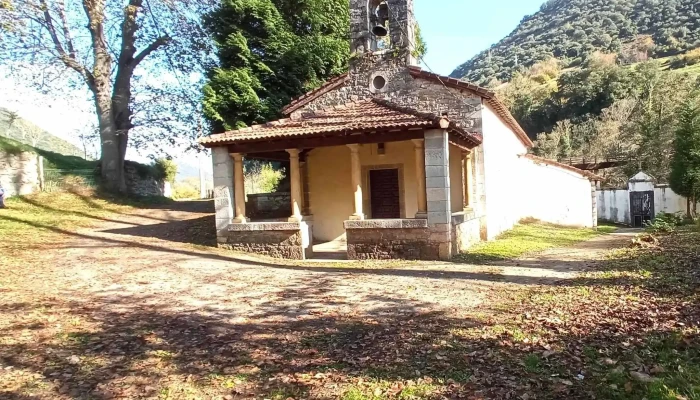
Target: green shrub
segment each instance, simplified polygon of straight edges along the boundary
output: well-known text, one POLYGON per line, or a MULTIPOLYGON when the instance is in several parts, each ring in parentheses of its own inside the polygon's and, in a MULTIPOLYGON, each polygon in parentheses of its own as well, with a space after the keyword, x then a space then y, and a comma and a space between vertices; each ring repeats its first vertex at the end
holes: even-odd
POLYGON ((167 182, 174 183, 177 173, 177 164, 173 160, 169 159, 157 159, 153 165, 154 170, 157 177, 167 182))
POLYGON ((670 233, 674 231, 679 226, 684 224, 685 218, 684 214, 681 212, 673 214, 667 213, 662 212, 657 215, 655 219, 651 222, 647 223, 645 227, 648 232, 653 233, 670 233))
POLYGON ((700 64, 700 49, 696 49, 684 54, 680 55, 672 58, 669 65, 669 69, 680 69, 689 66, 700 64))
POLYGON ((172 198, 176 200, 182 200, 199 199, 200 195, 199 186, 199 178, 187 178, 187 179, 180 181, 174 183, 172 187, 172 198))

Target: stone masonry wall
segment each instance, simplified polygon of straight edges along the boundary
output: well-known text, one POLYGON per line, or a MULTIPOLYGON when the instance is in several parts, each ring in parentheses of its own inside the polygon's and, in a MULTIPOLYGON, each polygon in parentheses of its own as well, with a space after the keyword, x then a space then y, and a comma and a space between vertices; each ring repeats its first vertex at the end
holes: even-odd
POLYGON ((27 195, 39 190, 39 174, 38 157, 35 153, 24 152, 16 154, 12 154, 0 151, 0 184, 3 188, 5 192, 5 196, 8 197, 19 195, 27 195))
POLYGON ((348 251, 348 260, 380 260, 397 259, 420 260, 439 260, 439 246, 429 240, 430 234, 426 220, 418 220, 405 219, 401 220, 381 220, 345 221, 348 251))
POLYGON ((165 181, 157 180, 151 177, 145 177, 140 175, 137 171, 135 167, 127 165, 125 168, 125 179, 128 192, 131 194, 139 196, 166 196, 165 181))
POLYGON ((218 241, 219 247, 231 250, 257 254, 278 258, 301 260, 305 259, 304 238, 299 223, 251 223, 247 224, 232 224, 227 231, 219 234, 218 241))
POLYGON ((426 227, 416 229, 373 229, 347 230, 348 250, 348 260, 384 260, 395 259, 418 260, 439 260, 439 249, 427 240, 429 233, 426 227))
POLYGON ((450 119, 469 132, 478 133, 482 132, 482 118, 481 114, 482 100, 479 96, 459 90, 445 87, 438 82, 415 78, 411 76, 407 65, 403 57, 390 52, 360 54, 351 61, 348 82, 344 86, 321 96, 299 110, 295 111, 292 115, 296 116, 308 112, 373 98, 383 99, 399 106, 410 108, 418 111, 440 115, 446 112, 450 119), (379 91, 371 90, 373 78, 380 73, 387 81, 385 88, 379 91))

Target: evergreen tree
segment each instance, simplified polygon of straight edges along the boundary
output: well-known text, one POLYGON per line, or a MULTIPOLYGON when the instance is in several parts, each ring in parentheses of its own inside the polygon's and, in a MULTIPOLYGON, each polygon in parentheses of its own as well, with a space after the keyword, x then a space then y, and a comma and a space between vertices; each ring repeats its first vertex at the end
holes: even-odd
POLYGON ((675 151, 671 164, 670 183, 671 188, 677 193, 684 196, 688 199, 688 217, 695 217, 697 210, 696 208, 698 196, 700 193, 700 108, 695 97, 684 102, 680 111, 680 122, 676 133, 676 137, 674 145, 675 151))
POLYGON ((346 71, 349 54, 349 9, 347 0, 224 0, 216 10, 205 17, 204 22, 217 47, 220 64, 210 69, 208 84, 204 87, 203 106, 204 112, 215 132, 239 128, 279 117, 281 108, 292 99, 320 85, 331 77, 346 71))

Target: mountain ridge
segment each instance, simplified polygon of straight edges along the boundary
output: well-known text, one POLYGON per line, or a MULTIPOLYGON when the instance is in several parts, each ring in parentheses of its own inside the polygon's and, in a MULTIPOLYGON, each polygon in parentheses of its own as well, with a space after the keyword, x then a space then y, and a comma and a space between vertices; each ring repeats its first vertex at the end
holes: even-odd
POLYGON ((84 157, 84 152, 76 146, 67 141, 56 136, 25 119, 10 110, 0 107, 0 136, 46 151, 68 156, 84 157))
POLYGON ((597 51, 620 54, 622 61, 631 63, 679 54, 700 46, 700 4, 693 0, 549 0, 543 4, 538 12, 524 17, 516 28, 508 35, 454 70, 450 76, 471 81, 483 85, 510 80, 514 74, 553 56, 568 66, 582 65, 590 55, 597 51))

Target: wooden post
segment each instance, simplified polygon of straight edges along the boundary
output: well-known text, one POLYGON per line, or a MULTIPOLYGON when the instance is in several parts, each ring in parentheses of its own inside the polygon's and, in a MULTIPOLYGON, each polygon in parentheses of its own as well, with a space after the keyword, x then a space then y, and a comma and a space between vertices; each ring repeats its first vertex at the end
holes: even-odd
POLYGON ((351 179, 354 196, 354 214, 349 218, 352 220, 364 220, 365 218, 363 211, 363 194, 361 170, 361 165, 359 155, 359 144, 347 144, 351 151, 351 179))
POLYGON ((243 156, 239 153, 234 153, 232 156, 234 160, 234 192, 235 214, 234 223, 247 223, 245 201, 245 185, 243 165, 243 156))
POLYGON ((41 191, 45 191, 45 179, 44 164, 44 160, 43 156, 38 156, 38 160, 39 180, 39 186, 41 191))
POLYGON ((299 222, 303 219, 301 210, 302 200, 302 189, 300 168, 299 155, 299 149, 286 149, 290 156, 290 164, 291 202, 292 214, 288 220, 292 222, 299 222))
POLYGON ((427 219, 427 205, 426 182, 425 154, 424 145, 424 139, 413 139, 414 146, 416 169, 417 197, 417 210, 416 219, 427 219))

